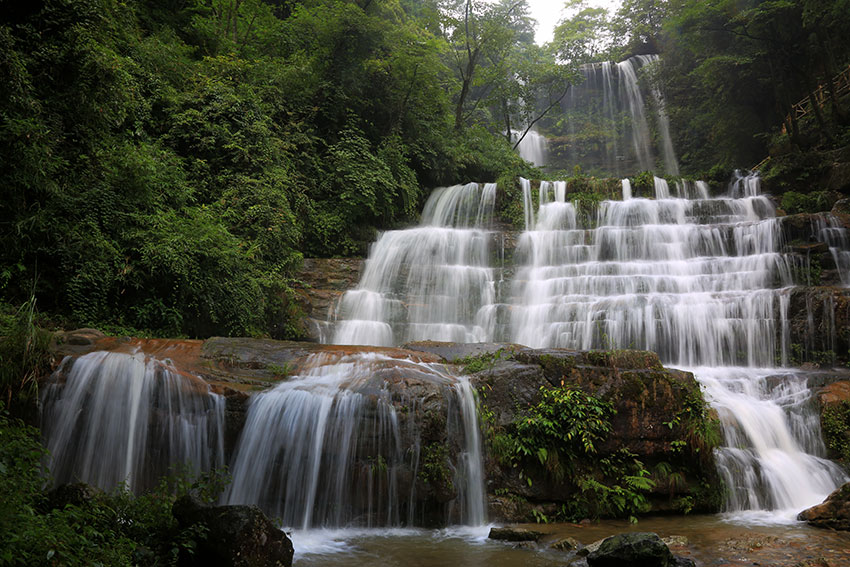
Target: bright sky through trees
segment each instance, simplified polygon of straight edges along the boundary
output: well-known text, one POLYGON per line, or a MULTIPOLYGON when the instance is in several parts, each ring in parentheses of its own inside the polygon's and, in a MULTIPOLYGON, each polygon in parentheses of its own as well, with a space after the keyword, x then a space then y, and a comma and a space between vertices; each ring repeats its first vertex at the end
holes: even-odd
MULTIPOLYGON (((537 26, 535 36, 535 40, 537 44, 541 45, 552 40, 553 36, 553 31, 558 22, 564 17, 563 10, 564 2, 556 0, 528 0, 532 17, 537 21, 537 26)), ((596 7, 603 7, 607 9, 613 14, 621 5, 621 0, 589 0, 588 5, 596 7)))

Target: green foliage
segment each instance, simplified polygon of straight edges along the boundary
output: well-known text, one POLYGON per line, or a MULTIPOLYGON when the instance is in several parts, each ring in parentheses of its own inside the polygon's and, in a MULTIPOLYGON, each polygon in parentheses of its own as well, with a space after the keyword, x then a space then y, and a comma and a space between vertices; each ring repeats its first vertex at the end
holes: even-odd
POLYGON ((827 199, 825 191, 818 191, 804 194, 793 191, 787 191, 782 195, 781 202, 781 207, 787 214, 810 213, 815 213, 823 211, 827 211, 831 208, 827 199))
POLYGON ((469 375, 493 368, 496 363, 501 359, 507 357, 507 353, 504 349, 500 348, 494 352, 457 358, 452 361, 453 364, 463 366, 463 374, 469 375))
POLYGON ((437 491, 451 493, 454 491, 452 478, 452 473, 449 467, 448 450, 446 445, 439 443, 432 443, 423 447, 422 464, 419 473, 420 480, 434 487, 437 491))
POLYGON ((821 426, 825 443, 831 455, 845 463, 850 463, 850 402, 844 401, 836 404, 830 405, 823 409, 821 416, 821 426))
POLYGON ((177 565, 180 559, 191 555, 197 543, 206 533, 202 524, 182 529, 171 514, 171 506, 179 495, 191 492, 207 503, 213 502, 229 480, 221 473, 209 473, 193 480, 184 473, 162 481, 156 489, 146 494, 135 496, 122 486, 112 492, 96 494, 89 500, 67 505, 63 508, 50 509, 42 489, 45 477, 41 466, 47 455, 39 440, 38 431, 13 420, 0 408, 0 535, 5 543, 0 550, 0 565, 62 565, 73 566, 96 565, 122 566, 141 565, 177 565))
POLYGON ((0 321, 0 404, 13 411, 22 411, 36 403, 38 396, 38 380, 48 374, 51 366, 52 358, 49 348, 52 334, 34 324, 36 298, 32 297, 17 309, 12 309, 2 305, 4 312, 0 321))
MULTIPOLYGON (((514 152, 491 120, 471 120, 463 132, 454 133, 455 84, 444 35, 431 8, 383 1, 364 5, 338 0, 275 4, 261 0, 168 3, 75 0, 33 5, 0 24, 0 206, 0 233, 5 245, 0 254, 0 282, 7 303, 22 303, 30 297, 29 283, 39 275, 35 292, 41 308, 79 326, 121 327, 152 335, 268 334, 280 338, 300 334, 292 287, 303 252, 317 256, 364 254, 377 231, 413 220, 424 196, 423 187, 528 174, 528 166, 514 152)), ((490 62, 481 62, 481 80, 498 81, 490 62)), ((502 37, 507 22, 496 17, 486 31, 502 37)))
POLYGON ((519 467, 521 476, 531 486, 533 470, 542 470, 556 482, 573 486, 572 496, 561 508, 557 519, 575 521, 590 517, 632 517, 647 510, 648 504, 645 495, 654 485, 642 463, 625 449, 610 453, 600 453, 599 447, 611 430, 610 419, 614 412, 613 405, 574 387, 564 386, 557 388, 541 388, 539 402, 521 414, 507 431, 495 434, 491 443, 495 453, 504 466, 519 467))

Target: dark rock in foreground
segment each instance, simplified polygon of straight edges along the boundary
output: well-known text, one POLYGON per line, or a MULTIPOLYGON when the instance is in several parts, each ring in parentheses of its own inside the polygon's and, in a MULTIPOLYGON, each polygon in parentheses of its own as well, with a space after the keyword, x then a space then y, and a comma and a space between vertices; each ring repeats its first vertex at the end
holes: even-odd
POLYGON ((822 503, 802 511, 798 516, 798 520, 806 521, 812 526, 846 531, 850 531, 850 483, 846 483, 828 496, 826 500, 822 503))
POLYGON ((530 541, 537 542, 544 534, 540 532, 523 528, 503 527, 501 528, 491 528, 488 538, 496 540, 515 542, 525 542, 530 541))
POLYGON ((291 540, 279 529, 275 526, 267 516, 255 506, 206 506, 191 497, 182 497, 176 501, 172 508, 174 516, 183 528, 198 524, 205 526, 207 530, 206 537, 200 541, 194 555, 186 564, 218 567, 291 567, 294 550, 291 540))
POLYGON ((674 557, 667 546, 656 533, 637 533, 619 534, 605 539, 599 547, 587 556, 588 567, 669 567, 694 565, 693 561, 687 559, 674 557))

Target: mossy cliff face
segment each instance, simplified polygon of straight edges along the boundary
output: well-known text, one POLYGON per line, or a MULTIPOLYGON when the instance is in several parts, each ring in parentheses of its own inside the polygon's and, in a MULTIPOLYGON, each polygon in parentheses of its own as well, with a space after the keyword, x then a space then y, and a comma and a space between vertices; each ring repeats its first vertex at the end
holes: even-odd
POLYGON ((718 507, 712 448, 719 438, 714 417, 704 403, 699 386, 690 373, 665 369, 654 353, 628 350, 580 352, 556 349, 538 350, 512 345, 466 345, 443 343, 415 343, 402 348, 343 347, 259 339, 216 338, 205 341, 136 340, 95 337, 83 344, 71 333, 60 352, 77 356, 93 350, 141 351, 171 360, 178 369, 204 377, 215 391, 226 395, 226 451, 229 455, 242 429, 251 395, 301 372, 312 354, 322 353, 333 358, 362 352, 386 355, 369 380, 376 391, 387 391, 399 422, 400 444, 414 456, 401 476, 399 490, 415 493, 418 525, 443 524, 457 494, 455 464, 462 449, 455 409, 451 409, 450 381, 442 382, 422 373, 416 362, 453 364, 457 374, 468 374, 478 393, 480 418, 485 440, 486 481, 491 503, 491 520, 576 519, 601 516, 630 516, 649 511, 713 510, 718 507))
POLYGON ((699 385, 691 373, 665 369, 655 353, 625 350, 580 352, 557 349, 544 350, 510 347, 492 355, 478 356, 488 367, 479 369, 467 359, 465 367, 477 370, 472 378, 478 390, 488 450, 487 466, 488 490, 495 519, 511 520, 578 519, 597 516, 626 516, 652 511, 717 510, 720 502, 720 484, 716 477, 712 451, 720 440, 719 423, 704 401, 699 385), (554 415, 577 421, 571 429, 562 423, 550 428, 548 421, 554 415), (588 437, 574 447, 571 434, 588 437), (529 448, 544 449, 542 454, 528 454, 529 448))

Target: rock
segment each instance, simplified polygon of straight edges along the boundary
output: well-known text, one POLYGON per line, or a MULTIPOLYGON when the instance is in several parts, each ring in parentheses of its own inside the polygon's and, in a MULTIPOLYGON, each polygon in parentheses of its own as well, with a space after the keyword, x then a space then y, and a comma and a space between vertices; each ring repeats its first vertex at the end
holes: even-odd
POLYGON ((291 540, 256 506, 206 506, 192 496, 183 496, 174 503, 171 511, 183 529, 196 524, 203 524, 207 529, 206 537, 199 542, 190 564, 217 567, 291 567, 294 550, 291 540))
POLYGON ((561 551, 574 551, 578 550, 582 548, 582 544, 575 539, 570 537, 566 537, 558 540, 550 545, 551 548, 561 551))
MULTIPOLYGON (((596 448, 600 459, 626 448, 648 467, 659 462, 674 462, 687 482, 674 487, 659 483, 656 491, 647 495, 654 510, 669 510, 674 497, 691 496, 698 510, 712 511, 720 499, 700 486, 720 486, 713 480, 714 470, 711 447, 690 445, 691 449, 673 455, 673 442, 688 438, 690 426, 709 431, 715 426, 712 415, 700 416, 704 423, 691 424, 680 418, 686 408, 696 409, 703 399, 699 384, 690 373, 663 368, 656 353, 630 350, 584 351, 520 348, 493 361, 492 366, 474 374, 470 380, 481 395, 480 403, 488 412, 488 424, 495 432, 510 431, 516 421, 540 401, 543 390, 567 386, 580 389, 612 404, 615 410, 610 419, 611 432, 596 448)), ((519 467, 507 467, 495 457, 486 461, 489 492, 508 495, 517 502, 530 501, 540 505, 555 504, 556 515, 561 503, 574 499, 577 489, 568 479, 557 481, 543 467, 527 466, 522 470, 532 481, 519 477, 519 467)), ((526 512, 528 507, 501 502, 491 508, 497 521, 512 522, 529 520, 527 515, 510 515, 526 512)))
POLYGON ((684 536, 678 536, 675 535, 662 538, 662 542, 669 547, 684 547, 689 545, 689 540, 684 536))
POLYGON ((598 549, 587 556, 588 567, 670 567, 678 564, 669 549, 655 533, 647 533, 637 532, 619 534, 605 539, 601 544, 598 549))
POLYGON ((538 547, 536 541, 522 541, 517 543, 512 546, 515 549, 536 550, 538 547))
POLYGON ((540 532, 523 528, 505 527, 500 528, 491 528, 488 538, 501 541, 520 542, 536 542, 540 540, 544 534, 540 532))
POLYGON ((802 511, 798 516, 798 520, 806 521, 812 526, 846 531, 850 531, 850 483, 846 483, 828 496, 826 500, 822 503, 802 511))
POLYGON ((90 328, 84 328, 66 332, 64 336, 64 339, 68 344, 76 346, 86 346, 95 344, 99 340, 106 336, 99 330, 90 328))
POLYGON ((577 555, 585 557, 594 552, 597 551, 605 540, 603 538, 592 543, 585 547, 581 548, 577 551, 577 555))

